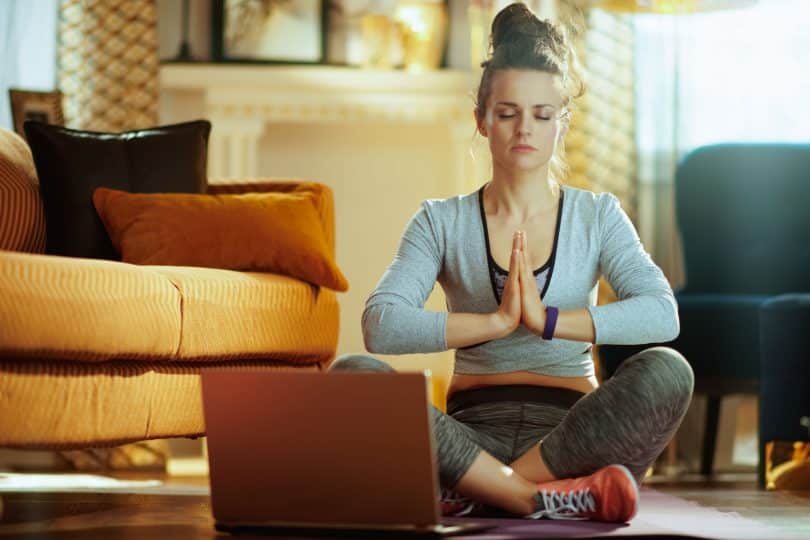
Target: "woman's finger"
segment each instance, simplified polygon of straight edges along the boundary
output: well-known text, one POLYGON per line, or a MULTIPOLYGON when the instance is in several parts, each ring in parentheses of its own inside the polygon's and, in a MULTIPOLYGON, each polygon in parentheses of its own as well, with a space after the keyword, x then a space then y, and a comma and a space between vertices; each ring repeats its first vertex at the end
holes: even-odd
POLYGON ((526 257, 525 252, 521 252, 521 259, 520 263, 521 269, 521 275, 524 280, 525 284, 522 288, 523 293, 528 295, 531 290, 532 274, 528 269, 528 265, 526 261, 526 257))
POLYGON ((527 295, 534 295, 538 294, 537 284, 534 278, 534 274, 528 259, 528 254, 523 250, 521 258, 521 271, 522 275, 526 276, 526 286, 523 288, 527 295))
POLYGON ((521 281, 525 279, 524 274, 523 276, 524 271, 523 262, 523 250, 518 250, 516 263, 515 272, 519 277, 521 281))
POLYGON ((513 249, 510 261, 508 280, 512 281, 517 280, 519 276, 520 266, 520 261, 521 253, 519 249, 513 249))
POLYGON ((513 238, 513 247, 510 259, 509 275, 507 279, 517 282, 519 278, 520 267, 521 249, 520 236, 519 231, 515 231, 513 238))
POLYGON ((529 271, 530 273, 530 266, 528 260, 528 254, 527 250, 523 249, 525 250, 521 250, 521 262, 524 271, 529 271))

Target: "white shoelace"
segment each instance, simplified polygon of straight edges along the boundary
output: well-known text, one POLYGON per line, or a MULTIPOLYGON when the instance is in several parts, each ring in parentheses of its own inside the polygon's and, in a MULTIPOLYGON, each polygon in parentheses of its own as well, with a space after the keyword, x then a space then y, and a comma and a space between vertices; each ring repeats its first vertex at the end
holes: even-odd
POLYGON ((525 517, 533 519, 547 518, 551 519, 570 520, 582 520, 587 518, 581 515, 585 512, 596 510, 596 503, 589 489, 586 489, 568 492, 558 492, 554 490, 549 491, 545 490, 540 490, 544 508, 525 517))

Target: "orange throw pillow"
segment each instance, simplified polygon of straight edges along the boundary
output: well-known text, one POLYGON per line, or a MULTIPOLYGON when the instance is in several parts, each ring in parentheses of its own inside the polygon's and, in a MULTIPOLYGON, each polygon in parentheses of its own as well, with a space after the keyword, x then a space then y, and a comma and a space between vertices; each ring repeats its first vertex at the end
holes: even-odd
POLYGON ((250 271, 264 271, 283 274, 338 291, 348 291, 348 282, 331 256, 312 196, 306 193, 252 193, 236 195, 208 195, 167 193, 137 194, 101 187, 93 192, 93 202, 115 248, 121 255, 124 262, 145 265, 195 266, 250 271))

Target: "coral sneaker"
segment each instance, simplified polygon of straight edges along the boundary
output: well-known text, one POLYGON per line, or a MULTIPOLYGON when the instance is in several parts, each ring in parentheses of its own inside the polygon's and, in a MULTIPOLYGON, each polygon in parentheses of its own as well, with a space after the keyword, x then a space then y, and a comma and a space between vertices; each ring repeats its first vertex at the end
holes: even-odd
POLYGON ((464 496, 447 489, 442 489, 440 502, 441 516, 449 516, 458 517, 468 515, 480 506, 470 499, 464 496))
POLYGON ((637 483, 628 469, 621 465, 609 465, 588 476, 577 478, 552 481, 538 485, 538 493, 535 497, 539 510, 525 517, 536 519, 540 518, 561 519, 586 519, 609 522, 628 522, 637 514, 639 496, 637 483))

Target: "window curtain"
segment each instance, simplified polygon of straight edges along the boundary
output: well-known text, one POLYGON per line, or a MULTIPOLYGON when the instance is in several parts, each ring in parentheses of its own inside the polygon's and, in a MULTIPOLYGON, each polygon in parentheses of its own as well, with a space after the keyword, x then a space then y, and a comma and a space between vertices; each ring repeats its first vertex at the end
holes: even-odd
POLYGON ((682 133, 678 125, 680 115, 679 70, 681 54, 679 32, 682 21, 677 17, 644 16, 635 18, 635 48, 636 136, 638 171, 638 228, 642 243, 676 290, 684 284, 684 274, 681 242, 676 223, 674 196, 674 176, 677 163, 686 150, 680 140, 682 133))
POLYGON ((0 8, 0 126, 13 129, 8 94, 8 88, 50 91, 59 88, 63 93, 66 125, 70 127, 111 131, 148 127, 157 124, 158 84, 158 67, 157 14, 155 0, 122 0, 114 2, 99 2, 87 0, 1 0, 0 8))
POLYGON ((810 108, 807 104, 810 87, 810 34, 805 28, 810 18, 810 4, 805 0, 760 0, 755 6, 741 9, 680 16, 646 15, 635 17, 636 41, 636 104, 639 163, 639 231, 645 246, 676 289, 685 283, 680 238, 674 212, 674 176, 676 163, 697 146, 727 142, 810 142, 810 108))
POLYGON ((55 89, 58 0, 3 0, 0 5, 0 128, 13 129, 8 92, 9 88, 17 88, 41 91, 51 91, 55 89))
POLYGON ((66 124, 71 127, 100 131, 121 131, 154 126, 158 121, 159 74, 156 0, 120 0, 113 2, 101 2, 89 0, 61 0, 59 14, 59 86, 64 96, 63 102, 66 124))

